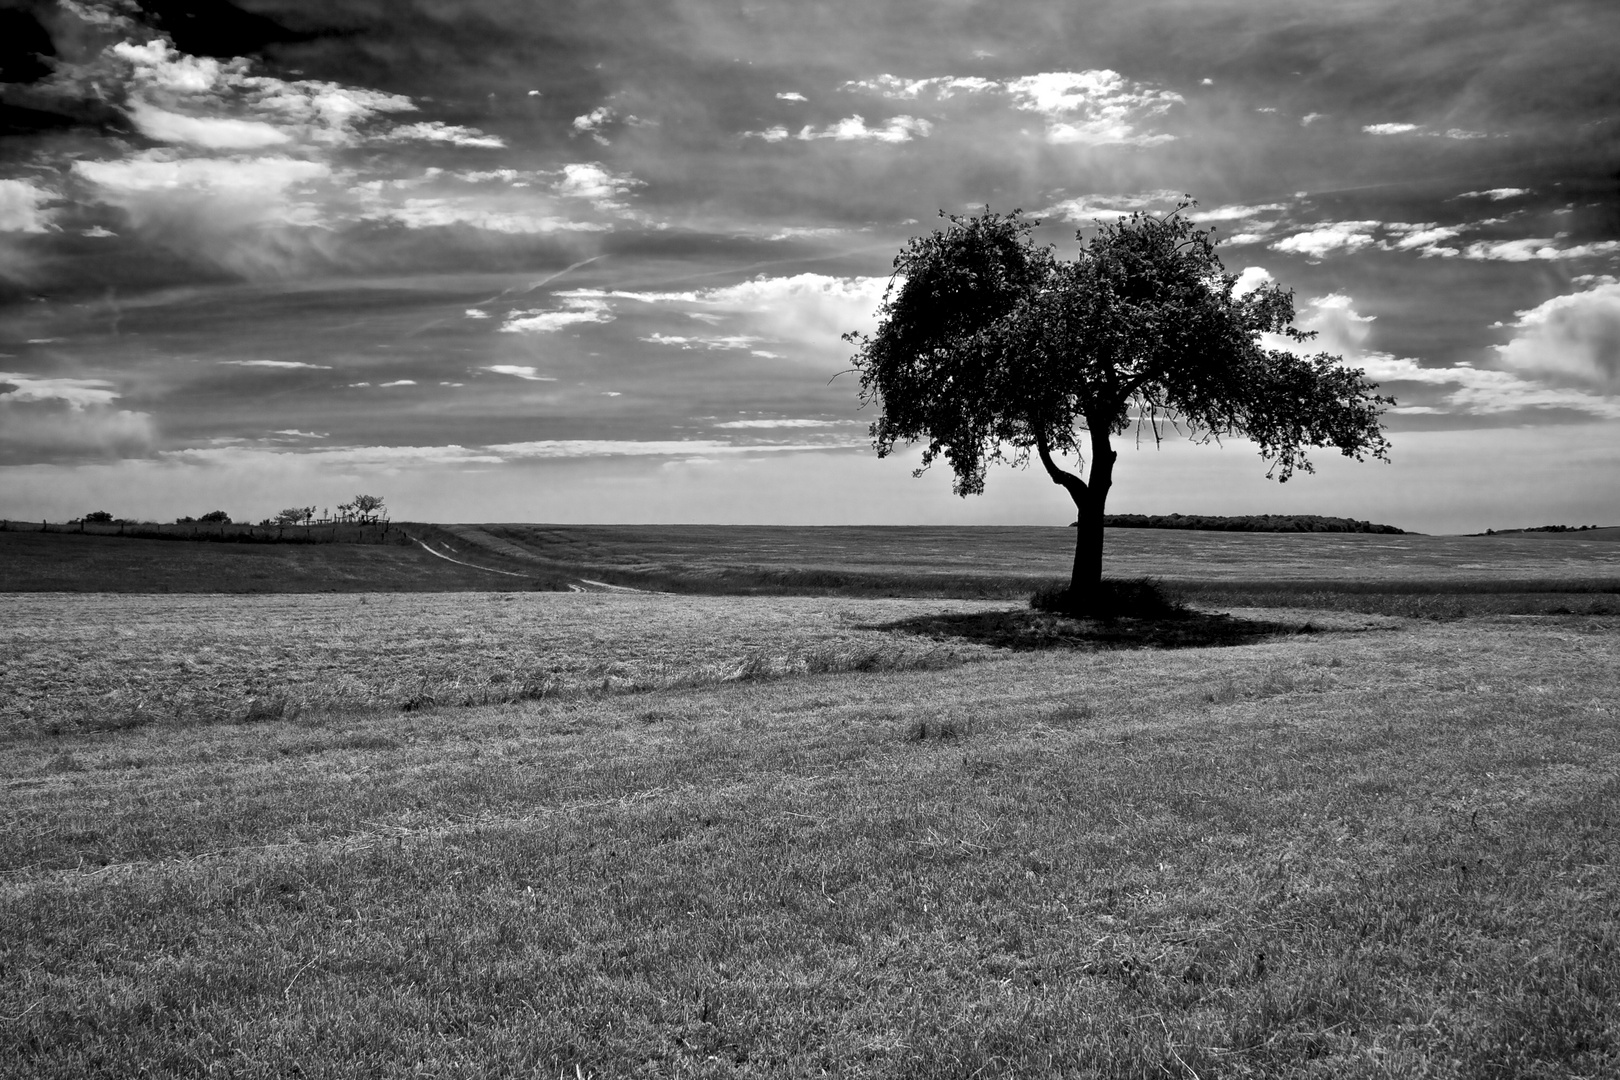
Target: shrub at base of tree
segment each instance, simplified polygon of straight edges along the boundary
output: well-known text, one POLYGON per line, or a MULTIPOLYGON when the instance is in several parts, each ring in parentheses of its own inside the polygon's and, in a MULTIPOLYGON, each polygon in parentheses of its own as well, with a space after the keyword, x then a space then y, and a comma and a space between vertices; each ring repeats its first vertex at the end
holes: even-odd
POLYGON ((1133 579, 1104 579, 1098 583, 1095 593, 1079 594, 1069 585, 1056 584, 1038 589, 1029 597, 1030 609, 1050 614, 1099 618, 1107 620, 1122 619, 1159 620, 1185 618, 1191 612, 1179 599, 1164 588, 1161 582, 1151 577, 1133 579))

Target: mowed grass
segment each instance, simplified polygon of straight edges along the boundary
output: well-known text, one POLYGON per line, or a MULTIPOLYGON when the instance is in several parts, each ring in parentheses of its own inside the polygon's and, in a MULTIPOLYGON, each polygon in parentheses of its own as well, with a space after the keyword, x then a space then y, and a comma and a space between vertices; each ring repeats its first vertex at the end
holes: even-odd
POLYGON ((728 598, 609 594, 444 593, 395 595, 149 596, 42 594, 0 595, 0 734, 61 733, 272 720, 353 710, 394 711, 608 692, 643 691, 812 672, 942 667, 989 655, 986 644, 885 633, 873 625, 910 617, 983 611, 987 605, 959 601, 786 599, 751 604, 728 598))
MULTIPOLYGON (((335 709, 239 724, 205 716, 98 732, 11 727, 0 762, 4 830, 0 908, 0 1059, 11 1076, 235 1075, 1384 1077, 1609 1076, 1620 1070, 1620 619, 1580 617, 1443 621, 1316 615, 1314 628, 1226 648, 989 650, 936 670, 778 669, 770 677, 559 695, 469 707, 335 709)), ((805 610, 772 624, 780 599, 719 599, 660 631, 644 598, 608 596, 558 611, 549 632, 590 644, 595 662, 660 645, 674 654, 745 627, 815 625, 805 610)), ((846 629, 906 649, 939 643, 869 628, 897 618, 875 606, 846 629)), ((463 623, 492 617, 467 596, 463 623)))

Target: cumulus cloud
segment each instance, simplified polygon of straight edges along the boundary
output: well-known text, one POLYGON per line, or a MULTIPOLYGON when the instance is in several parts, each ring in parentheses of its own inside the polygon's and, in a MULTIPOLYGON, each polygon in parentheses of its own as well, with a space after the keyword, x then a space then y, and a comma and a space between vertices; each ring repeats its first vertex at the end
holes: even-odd
POLYGON ((506 144, 500 137, 486 134, 476 129, 458 125, 452 125, 439 121, 427 121, 393 127, 383 137, 389 141, 417 141, 447 144, 460 147, 481 148, 504 148, 506 144))
POLYGON ((819 130, 807 125, 795 137, 801 140, 833 139, 839 141, 873 141, 889 143, 904 143, 915 137, 925 137, 932 131, 932 124, 927 120, 905 115, 893 117, 882 127, 868 127, 863 117, 858 113, 819 130))
POLYGON ((1265 268, 1257 266, 1247 266, 1239 274, 1233 288, 1233 295, 1241 297, 1268 283, 1276 280, 1265 268))
POLYGON ((1410 133, 1418 130, 1418 125, 1410 123, 1398 122, 1382 123, 1363 126, 1362 131, 1366 133, 1377 135, 1393 135, 1410 133))
POLYGON ((777 99, 798 102, 804 102, 808 100, 802 93, 794 92, 779 92, 775 95, 777 99))
POLYGON ((552 376, 541 375, 535 367, 531 366, 498 364, 500 365, 487 365, 484 369, 494 373, 506 375, 529 381, 554 382, 558 380, 552 376))
POLYGON ((150 414, 116 408, 115 403, 120 396, 109 380, 41 377, 23 373, 0 372, 0 453, 8 460, 43 460, 65 456, 135 455, 145 452, 155 440, 155 427, 150 414))
POLYGON ((596 162, 567 164, 563 166, 561 178, 555 189, 560 196, 589 200, 599 209, 608 211, 624 209, 618 198, 645 183, 627 174, 615 173, 596 162))
POLYGON ((16 179, 0 179, 0 232, 45 233, 52 227, 52 213, 44 205, 56 197, 53 193, 26 180, 16 179))
POLYGON ((510 313, 500 328, 500 332, 517 333, 551 333, 575 325, 610 322, 614 318, 610 305, 600 299, 558 293, 566 305, 563 310, 530 310, 510 313))
POLYGON ((1272 249, 1284 252, 1304 255, 1310 258, 1319 259, 1336 252, 1353 252, 1374 244, 1373 230, 1381 224, 1376 221, 1344 221, 1319 224, 1312 228, 1289 236, 1271 244, 1272 249))
POLYGON ((1142 123, 1158 118, 1185 100, 1178 94, 1127 79, 1113 70, 1101 69, 1078 72, 1047 72, 1008 81, 1006 88, 1017 108, 1039 114, 1046 120, 1048 141, 1092 146, 1116 144, 1149 146, 1173 140, 1175 135, 1142 132, 1142 123))
POLYGON ((1036 212, 1035 216, 1069 221, 1116 220, 1141 210, 1162 211, 1170 209, 1183 197, 1181 193, 1168 189, 1130 194, 1101 194, 1095 193, 1064 199, 1036 212))
POLYGON ((603 105, 575 118, 571 124, 575 133, 590 134, 595 141, 602 145, 609 145, 609 141, 601 132, 616 119, 616 113, 611 107, 603 105))
POLYGON ((1478 367, 1464 362, 1441 368, 1368 347, 1375 318, 1358 313, 1350 296, 1338 293, 1314 298, 1302 305, 1298 322, 1302 329, 1317 331, 1316 339, 1301 343, 1276 335, 1267 335, 1267 346, 1307 354, 1325 351, 1341 355, 1348 366, 1359 368, 1388 391, 1391 383, 1424 386, 1434 404, 1406 406, 1406 412, 1494 414, 1526 409, 1564 408, 1607 418, 1620 418, 1620 400, 1576 387, 1549 385, 1542 377, 1549 363, 1558 367, 1566 381, 1574 381, 1573 371, 1592 384, 1604 369, 1602 360, 1588 359, 1606 353, 1612 366, 1620 338, 1620 322, 1604 322, 1614 317, 1605 297, 1570 320, 1556 299, 1520 316, 1521 337, 1501 348, 1503 361, 1522 363, 1521 371, 1537 376, 1529 379, 1519 372, 1478 367), (1571 360, 1571 341, 1580 342, 1584 359, 1571 360), (1561 359, 1548 361, 1548 350, 1555 351, 1561 359))
POLYGON ((1509 370, 1556 384, 1590 388, 1609 394, 1620 393, 1620 283, 1605 282, 1589 290, 1555 297, 1518 314, 1511 326, 1517 332, 1509 342, 1494 347, 1500 363, 1509 370))

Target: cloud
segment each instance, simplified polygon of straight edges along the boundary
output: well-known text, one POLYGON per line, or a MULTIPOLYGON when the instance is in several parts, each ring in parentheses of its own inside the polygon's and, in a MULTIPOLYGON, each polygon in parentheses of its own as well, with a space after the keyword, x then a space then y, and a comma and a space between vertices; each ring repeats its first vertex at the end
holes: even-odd
POLYGON ((1456 198, 1486 198, 1496 202, 1533 193, 1531 189, 1523 188, 1503 187, 1499 188, 1464 192, 1456 198))
POLYGON ((775 94, 776 99, 798 102, 804 102, 808 100, 803 94, 796 92, 779 92, 775 94))
POLYGON ((1373 244, 1372 230, 1381 224, 1376 221, 1344 221, 1342 222, 1322 223, 1308 230, 1297 233, 1271 244, 1273 250, 1303 255, 1316 260, 1335 252, 1353 252, 1373 244))
POLYGON ((26 180, 12 179, 0 179, 0 232, 44 233, 51 230, 53 214, 43 205, 57 197, 53 193, 26 180))
POLYGON ((578 290, 559 293, 559 297, 583 300, 619 299, 653 305, 671 305, 689 316, 725 315, 746 322, 750 331, 761 339, 794 344, 801 353, 820 356, 841 356, 843 352, 839 337, 843 332, 870 326, 890 279, 886 277, 838 277, 806 273, 787 277, 758 276, 728 286, 673 292, 578 290))
POLYGON ((1607 282, 1583 292, 1554 297, 1529 310, 1518 312, 1512 327, 1517 332, 1509 342, 1494 347, 1500 363, 1509 370, 1555 384, 1592 388, 1607 394, 1620 394, 1620 283, 1607 282))
POLYGON ((1131 194, 1091 194, 1065 199, 1035 213, 1036 217, 1046 218, 1050 217, 1068 221, 1117 220, 1140 210, 1169 210, 1182 198, 1182 193, 1167 189, 1131 194))
POLYGON ((1456 254, 1455 249, 1443 248, 1443 243, 1460 235, 1466 230, 1464 226, 1441 226, 1433 222, 1420 224, 1392 222, 1384 225, 1386 230, 1397 235, 1397 239, 1380 244, 1386 250, 1416 250, 1426 256, 1445 254, 1456 254))
POLYGON ((275 434, 298 438, 317 438, 322 439, 330 437, 328 433, 307 432, 296 429, 282 429, 272 432, 275 434))
POLYGON ((472 148, 503 148, 507 145, 500 137, 486 134, 476 129, 437 121, 425 121, 391 128, 383 137, 389 141, 418 141, 472 148))
POLYGON ((500 328, 500 332, 517 333, 555 332, 568 326, 586 324, 611 322, 614 317, 609 304, 593 298, 558 294, 564 301, 566 309, 554 311, 533 310, 510 313, 500 328))
POLYGON ((1113 70, 1097 69, 1078 72, 1048 72, 1015 79, 1005 84, 1016 108, 1041 114, 1047 122, 1047 141, 1092 146, 1115 144, 1149 146, 1173 140, 1175 135, 1142 133, 1140 126, 1145 122, 1159 117, 1184 100, 1179 94, 1126 79, 1113 70))
POLYGON ((807 125, 794 137, 801 140, 833 139, 839 141, 874 141, 888 143, 904 143, 915 137, 925 137, 932 131, 932 124, 927 120, 905 115, 893 117, 883 127, 869 128, 862 116, 858 114, 839 121, 819 131, 807 125))
MULTIPOLYGON (((1381 384, 1408 383, 1432 388, 1441 395, 1424 408, 1426 412, 1486 415, 1529 409, 1567 409, 1607 418, 1620 418, 1620 400, 1576 388, 1553 386, 1511 371, 1484 369, 1465 362, 1440 368, 1367 347, 1376 317, 1358 314, 1349 295, 1336 293, 1313 298, 1301 307, 1299 327, 1318 332, 1314 340, 1296 343, 1278 335, 1265 335, 1267 346, 1306 355, 1325 352, 1341 355, 1347 366, 1361 368, 1370 380, 1381 384)), ((1556 300, 1520 315, 1520 326, 1531 333, 1526 344, 1500 347, 1515 350, 1511 357, 1525 364, 1524 370, 1541 373, 1548 345, 1558 350, 1565 374, 1578 370, 1588 376, 1602 371, 1602 360, 1570 361, 1566 345, 1572 340, 1586 343, 1588 358, 1607 355, 1611 365, 1620 339, 1620 325, 1604 321, 1612 318, 1608 298, 1603 298, 1576 317, 1581 328, 1572 330, 1556 300), (1546 333, 1537 332, 1543 326, 1555 327, 1546 333)))
POLYGON ((196 117, 168 111, 137 100, 130 105, 127 111, 139 131, 150 138, 163 142, 192 144, 210 149, 261 149, 293 142, 293 136, 275 125, 260 121, 221 117, 196 117))
POLYGON ((777 429, 781 428, 794 429, 840 427, 860 423, 860 421, 848 420, 790 419, 757 419, 755 420, 742 420, 717 423, 712 426, 718 429, 777 429))
POLYGON ((585 114, 575 117, 572 123, 572 127, 575 133, 589 133, 596 142, 602 145, 609 145, 609 140, 600 132, 616 119, 616 113, 610 106, 602 105, 585 114))
POLYGON ((1185 100, 1175 92, 1134 81, 1106 68, 1080 71, 1043 72, 1007 80, 954 76, 907 79, 888 74, 844 83, 844 90, 870 93, 892 100, 944 101, 960 95, 1003 95, 1014 109, 1036 113, 1044 119, 1046 141, 1057 144, 1151 146, 1174 140, 1173 134, 1145 132, 1142 127, 1185 100))
POLYGON ((115 408, 114 403, 120 396, 107 379, 43 378, 22 373, 0 372, 0 457, 12 460, 41 460, 66 456, 134 455, 146 452, 155 440, 155 428, 150 414, 115 408))
POLYGON ((1393 135, 1410 133, 1418 130, 1418 125, 1410 123, 1380 123, 1363 126, 1362 131, 1366 133, 1377 135, 1393 135))
POLYGON ((44 378, 17 373, 0 372, 0 401, 18 403, 58 402, 76 410, 109 405, 121 396, 112 388, 114 383, 100 379, 60 378, 44 378))
POLYGON ((405 199, 399 205, 374 207, 364 214, 370 220, 393 223, 411 229, 439 228, 461 226, 514 235, 531 235, 562 231, 591 232, 608 230, 612 226, 600 222, 582 221, 538 211, 494 208, 458 199, 423 197, 405 199))
POLYGON ((400 379, 378 384, 379 388, 417 385, 416 380, 406 379, 400 379))
POLYGON ((1274 277, 1264 268, 1257 266, 1248 266, 1243 269, 1237 277, 1233 287, 1233 295, 1239 297, 1246 295, 1263 285, 1275 281, 1274 277))
POLYGON ((560 196, 590 200, 599 210, 610 211, 624 209, 618 198, 645 183, 627 174, 615 174, 597 162, 565 164, 562 170, 562 177, 555 189, 560 196))
POLYGON ((638 340, 654 344, 674 346, 684 349, 700 348, 710 350, 744 350, 761 341, 760 337, 745 335, 688 336, 669 335, 655 332, 638 340))
POLYGON ((1467 245, 1460 250, 1461 256, 1469 259, 1510 262, 1555 261, 1613 255, 1620 252, 1620 241, 1601 241, 1560 247, 1557 238, 1524 238, 1515 240, 1478 242, 1467 245))
MULTIPOLYGON (((335 147, 359 146, 371 133, 387 140, 395 131, 383 120, 388 114, 418 110, 409 97, 315 80, 286 80, 253 73, 253 61, 240 57, 226 61, 182 54, 163 36, 141 43, 126 41, 115 43, 84 72, 92 85, 123 81, 131 100, 126 112, 142 133, 160 141, 195 144, 211 148, 257 148, 288 143, 335 147)), ((433 139, 431 123, 425 126, 425 137, 433 139)))
POLYGON ((507 375, 529 381, 556 382, 556 377, 541 375, 535 367, 529 366, 498 364, 500 365, 486 365, 483 369, 499 374, 507 375))
POLYGON ((742 133, 744 138, 758 138, 766 142, 774 143, 784 141, 790 137, 790 133, 785 126, 777 125, 760 131, 746 131, 742 133))
POLYGON ((315 364, 304 362, 261 359, 251 360, 233 360, 219 361, 220 364, 248 367, 255 367, 279 369, 297 369, 330 370, 330 365, 315 364))
POLYGON ((834 449, 863 444, 864 440, 842 440, 813 443, 757 443, 739 444, 713 440, 547 440, 491 445, 483 449, 507 458, 685 457, 693 455, 797 452, 834 449))
POLYGON ((873 93, 892 100, 915 100, 921 97, 948 98, 960 93, 981 93, 989 91, 1006 91, 1005 83, 977 77, 960 77, 948 76, 914 79, 905 79, 889 74, 883 74, 870 79, 849 81, 843 84, 842 90, 873 93))
POLYGON ((491 315, 487 312, 477 308, 470 308, 465 310, 464 317, 477 320, 491 318, 491 315))

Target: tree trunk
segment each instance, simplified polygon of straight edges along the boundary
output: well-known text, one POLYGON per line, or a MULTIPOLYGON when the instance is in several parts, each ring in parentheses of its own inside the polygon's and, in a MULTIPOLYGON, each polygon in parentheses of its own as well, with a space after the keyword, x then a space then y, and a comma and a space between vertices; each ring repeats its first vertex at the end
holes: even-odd
POLYGON ((1111 447, 1107 429, 1092 433, 1092 466, 1090 478, 1081 490, 1069 489, 1077 508, 1076 545, 1069 594, 1072 609, 1078 614, 1091 614, 1097 612, 1100 606, 1104 540, 1105 505, 1112 482, 1112 472, 1117 454, 1111 447))
POLYGON ((1091 435, 1092 465, 1090 482, 1086 481, 1056 465, 1044 438, 1037 438, 1038 454, 1051 479, 1069 493, 1077 509, 1076 546, 1067 605, 1073 613, 1085 615, 1096 613, 1099 607, 1104 533, 1104 512, 1116 456, 1106 426, 1094 426, 1091 435))

